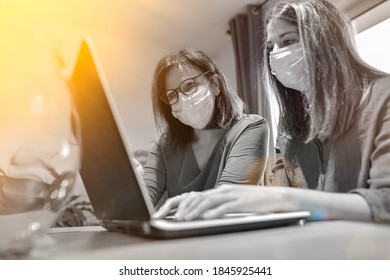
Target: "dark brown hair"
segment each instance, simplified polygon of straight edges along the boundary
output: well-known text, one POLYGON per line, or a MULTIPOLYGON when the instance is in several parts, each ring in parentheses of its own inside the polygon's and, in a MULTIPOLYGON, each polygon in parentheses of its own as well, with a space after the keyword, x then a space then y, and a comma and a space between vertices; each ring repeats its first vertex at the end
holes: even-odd
POLYGON ((163 102, 159 97, 166 91, 166 76, 171 69, 175 69, 179 72, 181 67, 190 67, 205 72, 210 71, 206 75, 210 80, 213 75, 217 77, 220 92, 216 100, 213 118, 207 127, 216 128, 228 128, 233 124, 235 119, 244 112, 244 103, 232 88, 230 84, 215 62, 202 51, 190 48, 186 48, 174 53, 169 54, 163 57, 157 64, 154 74, 152 88, 152 99, 154 111, 155 122, 158 129, 166 134, 166 136, 171 138, 172 147, 174 145, 186 143, 192 140, 194 136, 193 128, 182 123, 171 114, 171 106, 163 102))

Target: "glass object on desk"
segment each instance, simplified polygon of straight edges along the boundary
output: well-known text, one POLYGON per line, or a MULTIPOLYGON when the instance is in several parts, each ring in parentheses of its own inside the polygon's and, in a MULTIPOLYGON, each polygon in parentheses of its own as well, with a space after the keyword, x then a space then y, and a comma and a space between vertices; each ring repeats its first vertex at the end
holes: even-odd
POLYGON ((0 169, 0 259, 22 257, 30 254, 44 236, 47 229, 53 225, 61 213, 71 192, 80 164, 80 143, 77 116, 73 110, 69 85, 66 80, 65 71, 52 48, 53 44, 43 33, 41 29, 28 26, 24 23, 13 21, 12 19, 0 18, 0 29, 2 36, 0 47, 0 169))

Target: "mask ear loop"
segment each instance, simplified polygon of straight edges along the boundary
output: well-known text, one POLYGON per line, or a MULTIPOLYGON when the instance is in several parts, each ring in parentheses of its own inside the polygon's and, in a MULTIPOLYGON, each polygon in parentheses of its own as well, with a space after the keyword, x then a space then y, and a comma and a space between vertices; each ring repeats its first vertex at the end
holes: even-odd
POLYGON ((224 107, 223 100, 222 98, 218 98, 220 97, 221 89, 221 84, 219 79, 219 75, 215 73, 211 78, 212 82, 213 80, 214 87, 216 91, 215 96, 215 105, 212 119, 213 119, 212 127, 219 127, 218 120, 219 119, 215 119, 215 114, 220 114, 222 108, 224 107))
POLYGON ((219 95, 221 91, 220 87, 220 83, 218 78, 219 78, 218 74, 213 74, 213 75, 210 80, 212 80, 215 86, 216 93, 215 95, 216 99, 219 95))
POLYGON ((271 54, 272 56, 271 51, 268 55, 268 62, 270 70, 270 73, 275 76, 276 72, 272 69, 271 60, 271 54))

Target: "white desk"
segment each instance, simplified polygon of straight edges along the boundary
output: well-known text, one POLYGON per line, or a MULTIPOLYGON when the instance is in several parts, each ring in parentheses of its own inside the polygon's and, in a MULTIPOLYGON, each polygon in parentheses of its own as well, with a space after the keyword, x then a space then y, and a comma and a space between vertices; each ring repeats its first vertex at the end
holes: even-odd
POLYGON ((100 227, 84 228, 88 231, 77 231, 77 228, 69 228, 68 232, 55 233, 55 231, 49 234, 53 243, 47 250, 46 258, 67 260, 78 259, 135 259, 143 260, 154 259, 182 259, 186 260, 241 259, 320 259, 324 260, 335 259, 390 259, 390 225, 385 225, 344 221, 329 221, 325 222, 314 222, 301 226, 292 226, 207 236, 169 240, 162 240, 148 239, 119 233, 109 232, 100 227))

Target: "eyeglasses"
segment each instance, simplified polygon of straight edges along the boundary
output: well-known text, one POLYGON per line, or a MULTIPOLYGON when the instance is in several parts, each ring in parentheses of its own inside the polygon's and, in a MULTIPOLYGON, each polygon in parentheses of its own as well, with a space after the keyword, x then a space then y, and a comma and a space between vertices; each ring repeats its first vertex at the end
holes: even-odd
POLYGON ((161 100, 165 103, 169 105, 172 105, 176 103, 178 99, 178 93, 181 92, 186 95, 189 96, 196 92, 198 84, 197 85, 196 79, 210 72, 211 71, 207 71, 197 76, 187 79, 182 82, 181 83, 178 88, 165 91, 160 97, 161 100))

